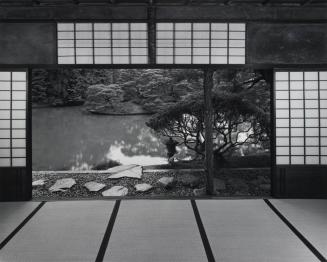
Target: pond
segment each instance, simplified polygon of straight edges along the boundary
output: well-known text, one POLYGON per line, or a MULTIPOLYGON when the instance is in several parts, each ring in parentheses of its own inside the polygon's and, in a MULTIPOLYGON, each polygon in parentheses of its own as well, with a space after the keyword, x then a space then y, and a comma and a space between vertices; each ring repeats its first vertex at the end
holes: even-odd
MULTIPOLYGON (((64 107, 60 108, 34 108, 32 118, 33 146, 32 144, 33 166, 33 171, 48 170, 85 170, 90 169, 95 165, 107 159, 116 160, 123 164, 158 165, 167 163, 164 139, 157 136, 144 124, 151 117, 147 115, 113 116, 103 115, 95 115, 84 112, 83 107, 64 107)), ((185 159, 188 151, 184 148, 179 148, 178 159, 185 159)))

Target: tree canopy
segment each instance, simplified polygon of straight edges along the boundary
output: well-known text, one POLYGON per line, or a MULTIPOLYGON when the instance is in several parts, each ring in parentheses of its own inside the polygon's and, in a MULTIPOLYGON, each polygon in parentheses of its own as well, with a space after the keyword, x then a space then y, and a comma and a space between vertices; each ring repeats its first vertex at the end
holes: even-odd
MULTIPOLYGON (((256 143, 269 140, 269 127, 270 123, 269 104, 269 86, 260 74, 249 71, 236 71, 232 74, 225 71, 218 71, 215 75, 215 83, 213 91, 212 100, 213 119, 212 121, 214 150, 215 154, 222 155, 234 148, 247 143, 256 143)), ((204 97, 202 91, 198 91, 184 97, 180 102, 167 107, 159 112, 151 118, 147 125, 160 134, 164 136, 171 137, 183 144, 188 148, 196 152, 198 156, 204 156, 204 97)))

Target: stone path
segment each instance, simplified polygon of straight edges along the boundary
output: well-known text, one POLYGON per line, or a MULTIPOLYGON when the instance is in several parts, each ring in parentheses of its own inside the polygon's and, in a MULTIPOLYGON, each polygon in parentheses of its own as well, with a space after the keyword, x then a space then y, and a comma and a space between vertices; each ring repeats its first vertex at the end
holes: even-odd
MULTIPOLYGON (((131 164, 132 165, 123 165, 110 168, 106 170, 108 177, 101 181, 102 183, 95 181, 90 181, 83 184, 83 186, 90 192, 99 192, 104 197, 115 197, 119 196, 122 197, 128 195, 129 191, 127 187, 126 182, 121 180, 124 178, 136 179, 141 180, 143 175, 143 166, 131 164), (111 184, 105 182, 112 181, 119 181, 114 185, 108 186, 105 184, 111 184)), ((160 187, 169 191, 175 187, 177 183, 179 183, 186 187, 196 190, 196 189, 203 181, 203 177, 199 175, 195 175, 189 169, 185 170, 178 170, 178 179, 170 176, 164 176, 151 182, 151 184, 145 182, 144 180, 137 184, 133 184, 133 180, 131 180, 131 184, 138 193, 145 193, 151 190, 151 189, 160 187)), ((57 192, 65 192, 68 190, 76 190, 76 187, 72 187, 80 180, 78 178, 74 179, 71 177, 58 179, 49 187, 50 193, 57 192)), ((45 187, 45 179, 40 179, 33 182, 33 188, 45 187)))
POLYGON ((266 202, 262 200, 184 200, 169 200, 73 201, 49 202, 41 204, 37 202, 0 203, 0 262, 51 262, 83 261, 134 262, 177 262, 228 261, 257 262, 269 261, 280 262, 307 262, 326 261, 327 249, 326 219, 327 209, 327 200, 271 200, 266 202), (288 224, 279 217, 278 212, 287 219, 288 224), (303 235, 301 239, 290 225, 303 235), (317 251, 321 256, 320 260, 317 251), (275 211, 271 205, 275 206, 275 211))
POLYGON ((126 187, 120 186, 115 186, 111 187, 111 188, 107 190, 102 192, 102 195, 105 197, 116 197, 121 196, 119 197, 126 196, 128 193, 128 189, 126 187))
POLYGON ((111 179, 117 179, 125 177, 141 179, 143 173, 142 172, 142 166, 136 165, 121 165, 123 166, 119 166, 111 168, 106 171, 111 174, 113 174, 108 178, 111 179))
POLYGON ((62 191, 63 192, 68 189, 70 189, 74 184, 75 186, 76 182, 74 179, 70 178, 63 178, 65 179, 61 179, 57 180, 55 184, 49 188, 49 191, 52 192, 62 191))

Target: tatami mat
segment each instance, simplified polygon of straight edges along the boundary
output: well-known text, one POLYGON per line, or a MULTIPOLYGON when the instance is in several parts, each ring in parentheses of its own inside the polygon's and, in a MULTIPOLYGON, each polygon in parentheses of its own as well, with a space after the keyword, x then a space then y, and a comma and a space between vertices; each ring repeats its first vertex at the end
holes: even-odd
POLYGON ((6 239, 16 227, 17 228, 23 221, 39 204, 38 202, 4 202, 0 203, 0 243, 6 239))
POLYGON ((201 262, 207 261, 205 251, 203 246, 190 201, 188 200, 137 200, 133 201, 122 201, 111 237, 108 246, 104 261, 111 262, 201 262))
POLYGON ((40 210, 13 238, 0 252, 0 262, 70 262, 74 261, 79 262, 89 261, 94 261, 96 257, 114 205, 114 201, 64 201, 60 202, 47 202, 40 210))
POLYGON ((320 199, 298 199, 276 200, 271 200, 271 202, 297 229, 326 259, 327 257, 327 200, 320 199))
POLYGON ((199 213, 194 213, 190 200, 122 200, 119 209, 116 201, 70 201, 48 202, 25 224, 18 231, 14 231, 41 203, 35 202, 0 203, 0 243, 6 242, 0 253, 0 262, 74 262, 95 261, 104 254, 104 262, 201 262, 208 261, 206 250, 209 258, 212 250, 216 262, 314 262, 319 261, 310 247, 302 242, 308 240, 323 256, 327 257, 327 200, 269 200, 274 205, 270 207, 262 200, 229 200, 195 200, 199 213), (271 208, 275 207, 288 221, 283 221, 271 208), (302 234, 302 238, 290 229, 291 225, 302 234), (13 237, 8 242, 4 241, 11 233, 13 237), (112 219, 112 214, 117 214, 116 220, 112 219), (196 221, 199 214, 202 222, 196 221), (200 230, 204 241, 202 242, 200 230))
POLYGON ((233 262, 237 261, 244 262, 313 262, 318 260, 311 252, 294 234, 266 204, 263 200, 198 200, 197 204, 216 261, 233 262))

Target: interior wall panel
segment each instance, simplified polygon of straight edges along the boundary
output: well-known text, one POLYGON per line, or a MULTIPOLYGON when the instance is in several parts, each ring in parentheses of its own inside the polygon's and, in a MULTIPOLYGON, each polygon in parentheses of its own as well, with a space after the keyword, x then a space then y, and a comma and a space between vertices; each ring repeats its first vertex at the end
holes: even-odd
POLYGON ((280 20, 284 19, 290 21, 300 20, 305 21, 306 19, 311 20, 327 19, 327 15, 325 9, 321 8, 309 8, 311 7, 302 8, 261 6, 245 5, 223 6, 218 5, 200 6, 193 5, 195 6, 177 6, 179 7, 163 6, 157 8, 157 18, 162 19, 232 19, 241 20, 239 19, 248 20, 280 20))
POLYGON ((0 23, 0 64, 10 65, 15 64, 56 64, 56 23, 0 23))
POLYGON ((119 6, 113 7, 109 4, 92 6, 88 5, 87 6, 70 4, 72 5, 47 6, 43 6, 39 7, 35 6, 31 7, 0 7, 0 19, 4 19, 8 20, 12 19, 17 20, 38 20, 42 19, 53 20, 72 19, 74 20, 85 19, 147 19, 147 7, 141 6, 125 6, 121 7, 119 6))
POLYGON ((282 23, 278 24, 258 23, 247 23, 247 62, 251 64, 327 64, 327 23, 317 24, 288 24, 282 23))

